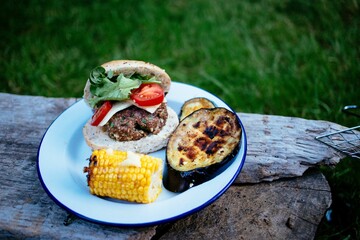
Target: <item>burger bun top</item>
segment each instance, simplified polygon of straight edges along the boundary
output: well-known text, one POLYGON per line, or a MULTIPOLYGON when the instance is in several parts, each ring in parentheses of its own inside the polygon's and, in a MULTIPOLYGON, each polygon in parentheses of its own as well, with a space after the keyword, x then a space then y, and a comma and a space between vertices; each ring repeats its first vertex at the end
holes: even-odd
MULTIPOLYGON (((135 60, 115 60, 108 62, 101 65, 106 71, 113 71, 114 75, 120 75, 121 73, 125 76, 129 76, 135 74, 145 75, 149 76, 154 77, 161 82, 161 86, 163 89, 165 94, 170 91, 171 80, 170 76, 165 72, 165 70, 153 64, 147 62, 135 60)), ((83 97, 87 104, 90 98, 92 98, 92 95, 90 91, 90 82, 88 79, 84 89, 84 93, 83 97)))

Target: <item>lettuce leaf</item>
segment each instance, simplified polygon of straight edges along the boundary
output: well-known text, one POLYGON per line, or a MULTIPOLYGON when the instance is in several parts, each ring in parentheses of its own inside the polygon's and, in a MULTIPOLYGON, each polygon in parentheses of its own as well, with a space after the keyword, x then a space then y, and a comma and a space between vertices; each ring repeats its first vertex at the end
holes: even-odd
POLYGON ((90 86, 90 91, 93 96, 89 101, 90 106, 93 108, 99 103, 103 101, 109 100, 116 101, 121 101, 129 99, 130 94, 132 90, 137 88, 143 83, 151 83, 149 82, 162 83, 154 77, 148 78, 145 76, 135 75, 127 77, 122 74, 119 75, 116 79, 112 79, 113 75, 112 71, 107 72, 103 67, 99 66, 91 71, 89 80, 91 85, 90 86))

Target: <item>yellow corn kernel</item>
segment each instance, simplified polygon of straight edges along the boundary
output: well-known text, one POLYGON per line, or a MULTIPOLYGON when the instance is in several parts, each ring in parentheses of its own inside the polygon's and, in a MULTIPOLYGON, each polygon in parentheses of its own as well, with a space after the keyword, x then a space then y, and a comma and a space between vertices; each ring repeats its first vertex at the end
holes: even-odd
MULTIPOLYGON (((137 154, 138 159, 131 165, 132 159, 128 158, 128 153, 123 151, 111 151, 103 149, 99 150, 94 150, 90 158, 89 166, 84 168, 84 172, 88 173, 87 178, 88 185, 91 193, 98 196, 114 198, 122 200, 143 203, 149 203, 155 201, 162 189, 162 178, 163 164, 161 159, 150 156, 149 155, 137 154), (123 162, 127 160, 125 165, 123 162)), ((135 156, 132 152, 131 157, 135 156)))

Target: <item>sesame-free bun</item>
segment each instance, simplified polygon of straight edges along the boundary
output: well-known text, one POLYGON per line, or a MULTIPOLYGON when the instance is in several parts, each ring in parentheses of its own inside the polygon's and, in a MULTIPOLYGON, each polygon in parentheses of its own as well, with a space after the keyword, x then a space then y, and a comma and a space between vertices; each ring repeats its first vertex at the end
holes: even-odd
POLYGON ((109 148, 115 150, 129 151, 146 154, 157 151, 166 146, 169 138, 171 134, 179 124, 178 116, 176 112, 168 106, 167 107, 168 117, 165 125, 158 134, 151 134, 145 137, 138 140, 132 141, 117 141, 109 137, 107 133, 103 131, 100 127, 90 125, 91 119, 87 122, 83 128, 83 135, 88 146, 90 146, 93 150, 98 149, 107 149, 109 148))
MULTIPOLYGON (((167 106, 168 117, 165 125, 158 134, 151 134, 138 140, 132 141, 117 141, 109 137, 107 132, 104 132, 101 127, 90 125, 91 119, 87 122, 83 128, 83 135, 87 144, 94 150, 97 149, 105 149, 110 148, 114 150, 131 151, 145 154, 156 151, 166 146, 166 145, 171 134, 179 123, 178 116, 173 109, 167 106)), ((170 89, 171 79, 165 71, 156 65, 142 61, 132 60, 114 60, 101 65, 105 70, 106 72, 113 71, 114 77, 122 73, 126 76, 128 76, 135 74, 144 75, 154 77, 161 82, 161 86, 166 94, 170 89)), ((83 98, 88 105, 88 100, 93 97, 90 91, 90 81, 87 80, 84 90, 84 94, 83 98)))
MULTIPOLYGON (((161 81, 161 86, 166 94, 170 90, 171 80, 170 76, 165 72, 165 70, 153 64, 147 62, 135 60, 114 60, 109 62, 108 62, 101 65, 107 72, 111 70, 115 76, 122 73, 126 76, 129 76, 135 73, 142 75, 148 75, 156 77, 157 80, 161 81)), ((87 104, 88 100, 92 97, 90 90, 90 82, 91 81, 87 80, 84 90, 84 95, 83 97, 87 104)))

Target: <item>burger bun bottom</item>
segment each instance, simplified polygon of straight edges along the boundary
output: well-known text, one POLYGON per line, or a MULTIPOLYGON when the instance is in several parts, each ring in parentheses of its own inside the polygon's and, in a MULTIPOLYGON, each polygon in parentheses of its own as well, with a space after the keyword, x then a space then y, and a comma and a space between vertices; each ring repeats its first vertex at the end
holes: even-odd
POLYGON ((174 110, 168 106, 167 107, 168 117, 165 125, 162 129, 158 134, 151 134, 145 137, 138 140, 132 141, 117 141, 109 137, 107 133, 102 130, 101 127, 92 126, 90 123, 91 119, 87 122, 83 128, 83 135, 88 146, 92 148, 92 150, 101 149, 109 149, 125 151, 129 151, 146 154, 159 150, 166 146, 169 138, 171 134, 179 124, 178 116, 174 110))

